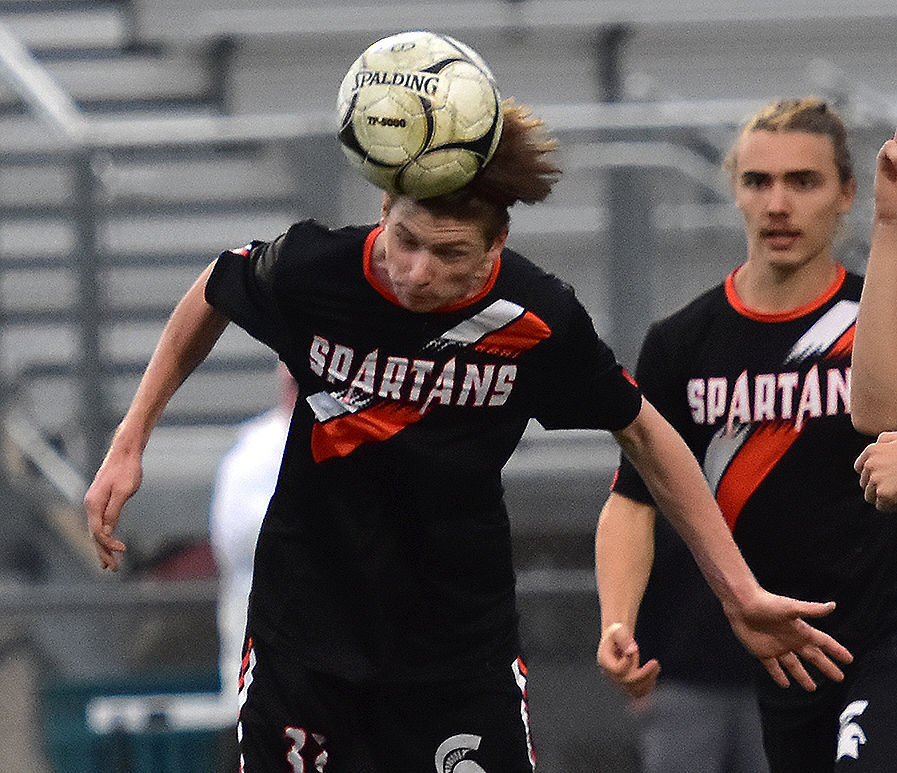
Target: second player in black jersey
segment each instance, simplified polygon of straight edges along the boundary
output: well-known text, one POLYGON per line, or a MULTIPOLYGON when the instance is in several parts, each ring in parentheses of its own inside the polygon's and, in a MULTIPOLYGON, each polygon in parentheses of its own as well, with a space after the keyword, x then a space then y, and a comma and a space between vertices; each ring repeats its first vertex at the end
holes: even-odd
MULTIPOLYGON (((742 553, 762 584, 779 593, 837 601, 837 609, 818 624, 849 648, 856 658, 842 683, 820 678, 817 691, 783 690, 763 673, 757 679, 767 755, 774 773, 886 770, 897 753, 893 698, 897 685, 897 574, 892 570, 897 551, 897 522, 865 501, 852 465, 869 440, 853 428, 850 413, 850 364, 862 279, 835 260, 832 245, 838 221, 851 206, 855 187, 840 118, 823 102, 809 99, 773 103, 756 115, 741 133, 730 157, 736 200, 745 220, 749 259, 718 285, 648 331, 635 373, 645 395, 682 435, 699 462, 742 553)), ((666 584, 666 576, 658 573, 647 586, 643 621, 635 627, 646 634, 646 665, 615 659, 609 640, 602 645, 603 665, 626 688, 641 694, 657 673, 656 655, 671 662, 673 676, 721 669, 713 654, 701 656, 706 634, 725 637, 723 620, 706 594, 692 584, 687 596, 666 584), (662 618, 669 628, 699 623, 700 630, 658 630, 662 618), (663 605, 686 610, 676 619, 667 618, 663 605)), ((599 529, 598 561, 608 626, 617 618, 632 627, 648 560, 613 563, 613 555, 627 555, 625 545, 610 530, 616 520, 630 517, 641 524, 654 502, 630 461, 624 457, 599 529), (619 589, 628 585, 637 589, 622 597, 619 589)))

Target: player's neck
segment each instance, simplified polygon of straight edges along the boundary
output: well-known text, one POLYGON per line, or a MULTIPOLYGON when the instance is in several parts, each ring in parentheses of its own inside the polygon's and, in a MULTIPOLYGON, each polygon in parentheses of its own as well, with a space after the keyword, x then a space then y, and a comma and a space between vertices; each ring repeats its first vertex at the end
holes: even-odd
POLYGON ((782 314, 812 303, 826 292, 838 278, 839 265, 833 258, 821 256, 812 262, 804 265, 783 267, 749 260, 739 268, 733 278, 734 289, 740 301, 748 308, 766 314, 782 314))

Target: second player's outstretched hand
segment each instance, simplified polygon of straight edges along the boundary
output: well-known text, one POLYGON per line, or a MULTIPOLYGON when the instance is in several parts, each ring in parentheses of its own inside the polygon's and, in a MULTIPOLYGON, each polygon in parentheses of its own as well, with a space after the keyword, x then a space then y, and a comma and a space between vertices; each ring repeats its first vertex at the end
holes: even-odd
POLYGON ((803 619, 822 617, 832 612, 835 607, 834 602, 808 602, 769 593, 761 588, 749 604, 739 610, 725 609, 731 626, 746 647, 759 659, 775 682, 784 688, 790 684, 789 675, 806 690, 813 691, 817 686, 803 663, 810 663, 832 681, 843 681, 844 675, 838 664, 849 664, 852 660, 852 654, 833 637, 812 626, 803 619))

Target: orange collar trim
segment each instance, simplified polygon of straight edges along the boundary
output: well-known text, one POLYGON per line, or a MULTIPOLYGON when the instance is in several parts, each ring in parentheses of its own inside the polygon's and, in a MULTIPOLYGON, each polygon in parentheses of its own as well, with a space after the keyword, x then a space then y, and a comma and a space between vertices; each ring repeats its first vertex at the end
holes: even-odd
POLYGON ((838 271, 836 279, 819 297, 804 305, 784 312, 761 312, 753 309, 744 304, 738 296, 734 286, 734 278, 740 269, 740 267, 734 270, 727 276, 724 284, 726 297, 733 309, 742 315, 753 320, 763 322, 785 322, 800 318, 818 309, 830 300, 841 289, 847 273, 845 268, 841 263, 837 264, 838 271))

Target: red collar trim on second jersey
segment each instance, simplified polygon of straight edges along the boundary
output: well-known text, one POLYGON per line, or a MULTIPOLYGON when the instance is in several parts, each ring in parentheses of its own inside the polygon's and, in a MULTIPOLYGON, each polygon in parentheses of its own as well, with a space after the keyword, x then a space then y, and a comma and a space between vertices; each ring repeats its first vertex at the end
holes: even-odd
POLYGON ((794 309, 784 312, 767 313, 758 311, 746 306, 738 296, 734 286, 734 278, 740 267, 732 271, 726 278, 724 287, 727 300, 736 311, 744 316, 757 321, 766 322, 786 322, 799 318, 816 310, 829 301, 840 289, 846 276, 846 268, 839 262, 837 277, 825 292, 809 303, 794 309))
MULTIPOLYGON (((371 263, 374 243, 382 231, 383 227, 378 225, 367 235, 363 249, 363 269, 365 277, 374 289, 385 298, 396 305, 401 306, 398 300, 376 277, 372 269, 371 263)), ((483 288, 475 295, 453 304, 434 310, 438 312, 448 312, 460 309, 475 303, 487 295, 492 289, 500 272, 501 258, 499 257, 494 263, 491 274, 483 288)))

